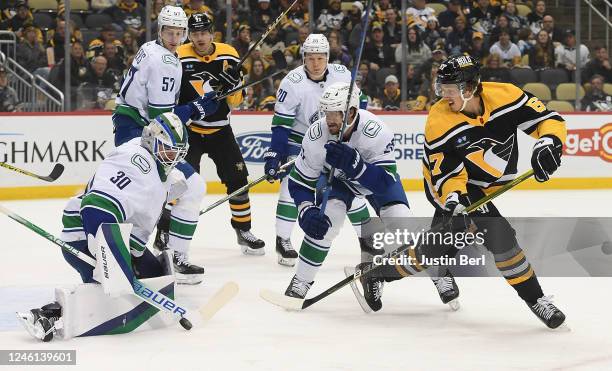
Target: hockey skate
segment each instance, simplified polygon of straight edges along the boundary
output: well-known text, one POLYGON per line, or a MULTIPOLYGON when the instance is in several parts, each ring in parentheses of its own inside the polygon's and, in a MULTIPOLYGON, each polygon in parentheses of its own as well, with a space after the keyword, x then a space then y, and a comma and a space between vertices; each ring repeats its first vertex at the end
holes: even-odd
POLYGON ((295 274, 285 292, 285 295, 288 296, 300 299, 304 299, 308 291, 314 282, 308 282, 301 280, 295 274))
POLYGON ((237 238, 237 242, 240 247, 243 254, 246 255, 256 255, 260 256, 265 254, 265 250, 263 249, 265 245, 264 241, 258 238, 251 233, 250 230, 245 230, 235 229, 236 234, 237 238))
POLYGON ((173 255, 173 259, 176 282, 179 284, 196 285, 202 282, 204 273, 204 268, 190 263, 188 260, 187 254, 175 251, 173 255))
MULTIPOLYGON (((384 280, 371 274, 364 276, 360 276, 359 281, 361 284, 362 290, 360 291, 355 281, 351 282, 350 284, 354 294, 359 304, 365 313, 369 313, 379 311, 382 307, 382 293, 384 285, 384 280)), ((355 272, 360 270, 369 263, 360 263, 355 268, 351 267, 345 267, 344 270, 346 276, 352 276, 355 272)))
POLYGON ((59 325, 61 316, 61 307, 56 301, 39 308, 33 309, 28 312, 23 313, 17 312, 17 316, 19 320, 31 336, 42 341, 44 342, 48 342, 52 340, 56 332, 56 324, 59 325))
POLYGON ((450 308, 454 311, 460 310, 460 303, 458 299, 459 295, 459 290, 454 278, 453 274, 448 270, 446 270, 446 274, 442 277, 432 277, 431 279, 435 286, 439 294, 441 300, 444 304, 448 304, 450 308))
POLYGON ((543 296, 536 301, 533 305, 527 303, 534 314, 548 327, 552 329, 555 329, 562 325, 565 321, 565 317, 564 313, 559 310, 552 302, 553 295, 549 296, 543 296))
POLYGON ((284 239, 278 236, 276 238, 276 250, 278 257, 278 264, 286 266, 293 267, 298 256, 297 252, 294 250, 290 239, 284 239))

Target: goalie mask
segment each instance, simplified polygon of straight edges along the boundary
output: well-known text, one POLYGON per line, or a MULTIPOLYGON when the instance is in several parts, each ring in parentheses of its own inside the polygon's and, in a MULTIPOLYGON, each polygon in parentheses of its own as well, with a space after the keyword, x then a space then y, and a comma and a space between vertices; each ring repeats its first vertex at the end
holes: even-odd
MULTIPOLYGON (((349 113, 351 108, 358 110, 360 102, 359 100, 360 94, 360 90, 354 85, 347 108, 347 100, 349 95, 349 83, 338 82, 333 84, 326 88, 321 97, 319 103, 320 117, 327 116, 327 112, 340 112, 344 123, 344 116, 348 109, 349 113)), ((343 132, 353 126, 357 118, 357 114, 356 113, 352 120, 346 124, 343 132)))
POLYGON ((435 92, 438 97, 460 97, 463 102, 460 111, 463 111, 468 101, 473 98, 476 91, 480 83, 480 63, 474 58, 468 55, 456 55, 450 57, 441 64, 438 70, 435 85, 435 92), (464 96, 468 86, 471 91, 469 96, 464 96))
POLYGON ((148 150, 154 157, 156 161, 165 171, 166 175, 175 167, 177 163, 184 159, 187 153, 189 147, 187 130, 177 115, 173 113, 168 112, 159 115, 146 126, 143 129, 141 140, 142 146, 148 150))

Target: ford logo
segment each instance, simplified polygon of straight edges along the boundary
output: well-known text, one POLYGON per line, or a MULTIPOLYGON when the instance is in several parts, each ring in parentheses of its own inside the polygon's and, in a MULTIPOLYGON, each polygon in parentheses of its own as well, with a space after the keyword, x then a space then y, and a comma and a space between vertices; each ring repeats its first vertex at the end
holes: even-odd
POLYGON ((239 146, 245 162, 250 163, 264 163, 263 155, 267 152, 271 144, 271 132, 249 132, 236 136, 236 140, 239 146))

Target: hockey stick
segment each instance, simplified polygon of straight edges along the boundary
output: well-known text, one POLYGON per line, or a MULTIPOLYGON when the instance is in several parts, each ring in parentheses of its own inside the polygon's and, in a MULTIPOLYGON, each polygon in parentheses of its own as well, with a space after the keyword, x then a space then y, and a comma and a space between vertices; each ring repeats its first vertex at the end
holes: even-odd
POLYGON ((258 84, 266 80, 274 77, 282 73, 286 72, 287 67, 287 63, 283 53, 279 50, 275 50, 272 55, 276 63, 276 65, 279 70, 254 82, 251 82, 245 85, 242 85, 229 91, 218 97, 215 99, 219 100, 223 99, 237 92, 247 88, 258 84))
MULTIPOLYGON (((343 134, 348 123, 349 110, 349 106, 357 75, 362 54, 368 26, 369 22, 369 15, 372 9, 373 0, 368 0, 366 11, 362 27, 360 44, 352 71, 348 94, 345 106, 343 121, 339 131, 337 143, 341 143, 343 140, 343 134)), ((331 189, 331 184, 333 180, 335 169, 336 168, 332 166, 327 176, 325 184, 322 189, 322 200, 320 210, 320 214, 323 215, 325 211, 331 189)))
MULTIPOLYGON (((210 205, 205 209, 201 210, 199 215, 202 215, 222 204, 227 201, 231 198, 236 196, 242 193, 265 180, 267 177, 267 175, 264 175, 250 182, 246 185, 242 187, 223 198, 217 201, 210 205)), ((293 159, 280 166, 279 170, 284 170, 291 166, 297 159, 293 159)))
MULTIPOLYGON (((352 275, 345 278, 316 296, 309 299, 301 299, 288 296, 266 289, 260 291, 260 296, 265 300, 273 304, 289 310, 303 310, 314 304, 354 281, 380 267, 382 265, 377 265, 372 262, 364 266, 363 269, 357 271, 352 275)), ((466 208, 465 212, 469 214, 483 205, 514 187, 534 175, 533 170, 529 170, 492 193, 480 199, 466 208)), ((411 247, 408 243, 396 249, 381 256, 381 261, 387 258, 395 257, 411 247)), ((444 223, 438 223, 427 232, 437 231, 444 227, 444 223)))
POLYGON ((280 22, 289 12, 293 7, 299 0, 294 0, 292 4, 282 13, 277 17, 273 23, 269 25, 267 29, 260 37, 258 41, 249 48, 247 52, 242 58, 236 66, 235 69, 240 70, 242 66, 246 61, 252 52, 254 50, 262 44, 265 39, 273 29, 277 27, 280 22))
MULTIPOLYGON (((179 318, 179 322, 184 329, 189 330, 194 326, 188 318, 190 311, 186 308, 158 291, 150 289, 139 280, 135 278, 132 284, 134 294, 146 302, 159 310, 172 314, 179 318), (156 298, 159 302, 157 302, 152 298, 156 298)), ((96 260, 71 246, 64 241, 54 236, 38 226, 0 205, 0 212, 62 248, 79 259, 93 267, 96 267, 96 260)), ((203 320, 208 320, 217 312, 219 308, 231 300, 237 292, 237 285, 234 283, 228 283, 205 305, 198 311, 203 320)))
POLYGON ((48 182, 52 182, 58 179, 62 174, 64 170, 64 166, 60 163, 56 163, 50 174, 48 176, 44 176, 38 175, 22 169, 18 168, 3 162, 0 162, 0 166, 17 172, 22 174, 46 181, 48 182))

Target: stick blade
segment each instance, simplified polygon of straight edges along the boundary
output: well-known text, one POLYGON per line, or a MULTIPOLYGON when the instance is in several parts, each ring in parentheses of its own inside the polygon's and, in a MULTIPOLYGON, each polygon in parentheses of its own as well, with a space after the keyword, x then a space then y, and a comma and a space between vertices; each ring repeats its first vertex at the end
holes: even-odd
POLYGON ((280 307, 290 311, 299 311, 303 309, 304 299, 293 298, 280 293, 265 289, 260 290, 260 297, 266 301, 272 304, 280 307))
POLYGON ((56 163, 50 175, 45 177, 41 177, 41 179, 51 182, 52 182, 56 180, 62 175, 65 169, 64 165, 60 164, 61 163, 56 163))
POLYGON ((208 321, 223 307, 228 303, 237 295, 239 291, 239 287, 237 283, 231 281, 226 283, 223 287, 218 290, 206 304, 199 309, 199 311, 201 318, 204 322, 208 321))

